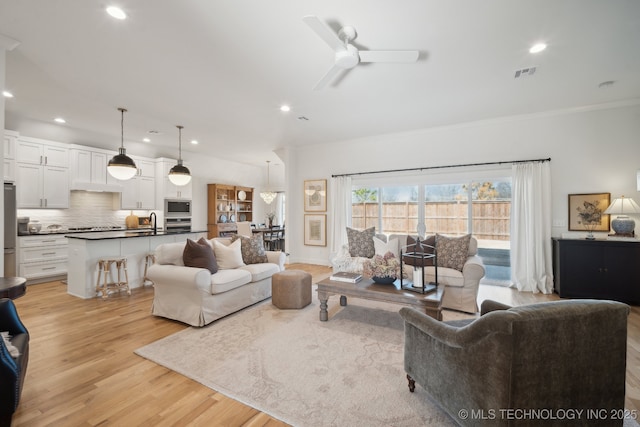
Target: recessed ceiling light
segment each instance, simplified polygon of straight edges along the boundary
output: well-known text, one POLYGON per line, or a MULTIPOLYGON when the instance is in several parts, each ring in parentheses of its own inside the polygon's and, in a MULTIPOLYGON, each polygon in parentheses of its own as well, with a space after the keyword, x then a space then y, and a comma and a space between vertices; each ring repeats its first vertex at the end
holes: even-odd
POLYGON ((111 16, 117 19, 122 20, 126 19, 127 15, 126 14, 121 8, 114 6, 110 6, 106 8, 107 13, 111 16))
POLYGON ((10 92, 5 90, 2 92, 4 97, 8 98, 12 98, 15 96, 10 92))
POLYGON ((529 50, 530 53, 537 53, 541 52, 546 49, 547 45, 544 43, 536 43, 538 44, 534 44, 529 50))
POLYGON ((143 142, 146 142, 147 143, 152 141, 148 138, 143 138, 143 142))
POLYGON ((284 112, 289 112, 291 110, 290 106, 286 105, 282 105, 280 108, 281 111, 284 112))
POLYGON ((55 122, 63 124, 67 122, 66 121, 64 118, 58 117, 54 119, 55 122))
POLYGON ((199 142, 196 140, 191 140, 191 144, 196 145, 198 145, 199 142))

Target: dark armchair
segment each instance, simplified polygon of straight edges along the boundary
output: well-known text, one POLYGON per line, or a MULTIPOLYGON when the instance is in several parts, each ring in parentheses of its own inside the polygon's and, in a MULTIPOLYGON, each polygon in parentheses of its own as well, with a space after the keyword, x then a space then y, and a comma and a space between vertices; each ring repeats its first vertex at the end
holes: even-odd
POLYGON ((411 392, 418 383, 460 425, 564 425, 568 422, 575 422, 579 425, 622 425, 622 420, 614 416, 624 411, 628 306, 618 302, 594 300, 572 300, 541 303, 512 308, 492 301, 482 303, 482 317, 468 321, 440 322, 412 308, 401 308, 400 313, 405 322, 404 364, 411 392), (567 409, 578 418, 571 421, 566 418, 540 419, 546 415, 566 414, 567 409), (525 412, 532 409, 541 409, 549 412, 525 412))
POLYGON ((8 331, 12 337, 11 342, 21 353, 15 360, 10 354, 2 339, 0 337, 0 426, 7 426, 11 424, 12 417, 19 403, 28 362, 29 352, 29 335, 27 330, 18 316, 16 308, 12 300, 8 299, 0 299, 0 331, 8 331))

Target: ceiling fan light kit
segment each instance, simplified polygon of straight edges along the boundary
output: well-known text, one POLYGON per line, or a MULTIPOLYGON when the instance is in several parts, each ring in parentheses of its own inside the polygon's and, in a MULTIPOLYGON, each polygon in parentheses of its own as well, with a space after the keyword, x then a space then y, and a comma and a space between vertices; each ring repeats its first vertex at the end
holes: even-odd
POLYGON ((334 60, 334 64, 315 86, 313 90, 320 90, 327 86, 340 72, 354 68, 361 62, 388 62, 403 63, 416 62, 419 56, 419 51, 361 51, 349 43, 357 37, 357 33, 354 27, 350 26, 345 26, 340 29, 336 35, 327 25, 316 16, 312 15, 303 17, 303 21, 324 41, 335 51, 334 60))
POLYGON ((119 153, 109 160, 107 167, 108 172, 115 178, 121 180, 127 180, 132 178, 137 172, 137 167, 134 161, 126 155, 126 150, 124 146, 123 127, 124 114, 127 110, 124 108, 117 108, 121 113, 121 146, 119 149, 119 153))

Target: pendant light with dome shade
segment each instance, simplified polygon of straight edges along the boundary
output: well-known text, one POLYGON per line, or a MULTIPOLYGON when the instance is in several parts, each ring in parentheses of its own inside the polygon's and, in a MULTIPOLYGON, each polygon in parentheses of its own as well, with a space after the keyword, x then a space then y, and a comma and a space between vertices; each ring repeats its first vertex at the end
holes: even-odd
POLYGON ((174 185, 181 186, 185 185, 189 183, 191 179, 191 175, 189 169, 183 165, 181 154, 181 132, 184 126, 177 125, 179 132, 179 155, 178 159, 177 164, 173 166, 170 170, 168 175, 169 179, 174 185))
POLYGON ((266 204, 271 204, 276 197, 278 195, 274 192, 270 191, 270 180, 269 174, 270 176, 270 171, 269 167, 270 165, 270 161, 267 161, 267 190, 263 192, 260 193, 260 197, 263 199, 266 204))
POLYGON ((124 114, 127 110, 124 108, 117 108, 121 113, 121 146, 119 149, 119 153, 109 160, 107 167, 109 174, 115 178, 121 180, 130 180, 137 172, 137 168, 135 162, 131 158, 126 155, 126 150, 124 146, 124 132, 123 128, 124 114))

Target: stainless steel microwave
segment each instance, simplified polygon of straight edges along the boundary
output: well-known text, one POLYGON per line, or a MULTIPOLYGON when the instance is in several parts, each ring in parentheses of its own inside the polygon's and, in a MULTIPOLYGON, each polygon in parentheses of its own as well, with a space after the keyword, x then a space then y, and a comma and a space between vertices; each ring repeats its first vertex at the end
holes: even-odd
POLYGON ((183 200, 165 199, 165 207, 164 211, 165 217, 190 217, 192 213, 191 208, 191 201, 187 200, 183 200))

